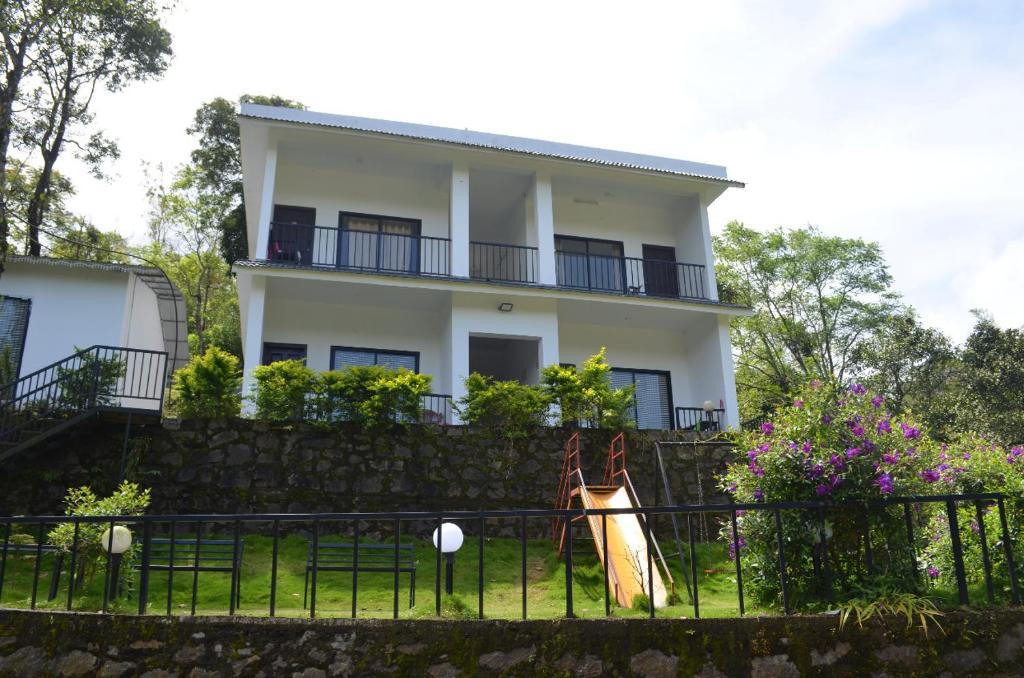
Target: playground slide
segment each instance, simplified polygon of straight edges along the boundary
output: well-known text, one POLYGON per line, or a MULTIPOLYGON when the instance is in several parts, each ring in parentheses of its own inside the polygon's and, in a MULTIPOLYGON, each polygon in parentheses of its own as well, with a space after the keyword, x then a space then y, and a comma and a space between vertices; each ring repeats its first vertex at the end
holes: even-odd
MULTIPOLYGON (((647 595, 649 591, 647 548, 645 532, 637 516, 631 515, 608 515, 607 520, 609 579, 617 603, 630 608, 636 595, 647 595)), ((634 508, 625 487, 611 488, 595 488, 581 487, 582 501, 587 508, 634 508)), ((655 607, 664 607, 667 603, 667 592, 656 562, 652 565, 655 607)), ((599 557, 603 563, 602 521, 600 516, 587 516, 599 557)))

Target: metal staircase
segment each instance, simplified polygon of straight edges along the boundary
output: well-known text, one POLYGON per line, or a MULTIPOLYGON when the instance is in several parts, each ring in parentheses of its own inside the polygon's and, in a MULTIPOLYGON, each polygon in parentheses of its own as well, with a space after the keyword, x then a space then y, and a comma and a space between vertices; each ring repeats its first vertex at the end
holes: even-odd
POLYGON ((167 377, 167 352, 108 346, 92 346, 5 385, 0 386, 0 462, 5 460, 85 420, 104 412, 141 414, 159 417, 162 410, 167 377))

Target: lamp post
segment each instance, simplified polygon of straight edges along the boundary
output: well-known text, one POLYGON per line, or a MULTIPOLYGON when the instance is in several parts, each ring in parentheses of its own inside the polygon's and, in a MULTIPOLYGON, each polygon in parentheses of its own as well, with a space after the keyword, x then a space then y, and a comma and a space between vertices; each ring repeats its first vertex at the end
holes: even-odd
MULTIPOLYGON (((446 594, 451 595, 453 591, 453 575, 455 555, 463 543, 464 539, 462 531, 455 523, 441 523, 440 529, 441 533, 440 548, 446 562, 445 585, 446 594)), ((439 538, 438 529, 435 529, 432 537, 434 546, 438 549, 439 538)))
POLYGON ((117 525, 112 528, 107 528, 102 534, 100 539, 102 548, 109 553, 111 558, 111 580, 109 589, 112 593, 112 597, 116 597, 119 593, 119 571, 123 555, 130 547, 132 543, 132 535, 128 527, 117 525))
POLYGON ((713 422, 712 415, 715 408, 715 404, 711 400, 706 400, 703 404, 703 409, 705 413, 705 418, 706 422, 707 430, 711 430, 713 422))

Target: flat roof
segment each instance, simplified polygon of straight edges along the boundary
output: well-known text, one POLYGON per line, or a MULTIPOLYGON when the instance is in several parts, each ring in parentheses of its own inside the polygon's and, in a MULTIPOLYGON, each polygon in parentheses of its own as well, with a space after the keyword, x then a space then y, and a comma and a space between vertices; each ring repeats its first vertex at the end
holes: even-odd
POLYGON ((351 130, 361 132, 553 158, 583 163, 681 176, 743 188, 743 183, 729 178, 724 166, 656 156, 475 131, 318 112, 281 107, 241 103, 239 117, 253 119, 351 130))

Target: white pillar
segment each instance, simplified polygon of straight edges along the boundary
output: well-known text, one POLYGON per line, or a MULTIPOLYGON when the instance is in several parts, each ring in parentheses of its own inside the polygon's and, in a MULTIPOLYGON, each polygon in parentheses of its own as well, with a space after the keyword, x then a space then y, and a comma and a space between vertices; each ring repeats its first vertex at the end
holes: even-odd
MULTIPOLYGON (((467 325, 461 321, 457 309, 452 308, 450 336, 449 381, 453 403, 457 403, 466 395, 465 380, 470 371, 469 352, 469 333, 467 325)), ((454 417, 455 423, 462 423, 457 413, 454 417)))
POLYGON ((257 237, 254 251, 250 251, 251 259, 266 259, 268 249, 271 221, 273 217, 275 184, 277 167, 277 145, 275 140, 271 139, 268 144, 266 156, 260 205, 257 237))
POLYGON ((705 291, 707 298, 715 301, 719 300, 714 262, 711 231, 710 230, 707 208, 707 201, 702 194, 698 199, 697 209, 702 241, 704 249, 704 257, 707 289, 705 291))
POLYGON ((260 364, 262 359, 266 277, 257 274, 251 276, 250 288, 245 318, 243 355, 244 354, 243 386, 242 390, 243 402, 243 413, 250 416, 254 413, 254 407, 250 399, 255 393, 255 382, 253 372, 260 364))
POLYGON ((457 277, 469 277, 469 173, 466 164, 453 163, 451 175, 449 224, 451 263, 451 275, 457 277))
POLYGON ((532 224, 536 231, 538 251, 538 283, 546 285, 557 285, 554 245, 554 231, 551 178, 547 173, 539 172, 534 175, 534 180, 531 190, 531 199, 533 211, 533 217, 532 224))
POLYGON ((725 420, 724 427, 738 429, 741 423, 739 415, 734 366, 729 330, 730 326, 730 316, 718 316, 718 340, 723 380, 725 420))

